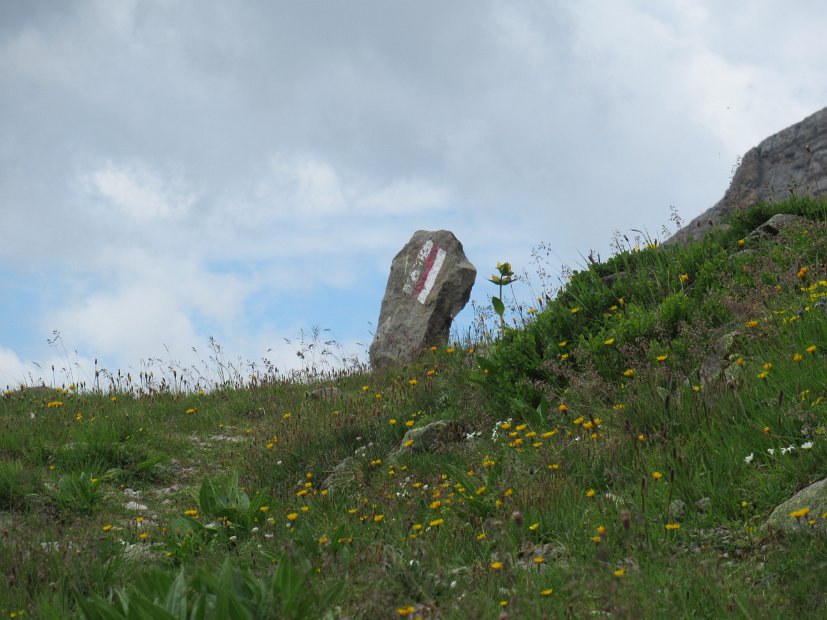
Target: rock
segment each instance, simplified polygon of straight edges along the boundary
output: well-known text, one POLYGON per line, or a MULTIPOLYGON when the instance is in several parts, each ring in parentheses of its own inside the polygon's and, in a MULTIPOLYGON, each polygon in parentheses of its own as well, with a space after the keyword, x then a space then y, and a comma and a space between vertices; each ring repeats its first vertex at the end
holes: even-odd
POLYGON ((668 516, 671 521, 678 521, 682 520, 685 515, 686 511, 686 505, 684 501, 679 499, 674 499, 670 504, 668 508, 668 516))
POLYGON ((707 497, 701 497, 695 504, 696 509, 701 513, 705 514, 711 511, 712 507, 712 502, 711 498, 707 497))
POLYGON ((801 121, 767 138, 757 146, 748 151, 741 161, 723 198, 712 207, 696 218, 670 238, 667 243, 681 242, 702 237, 710 228, 719 225, 721 218, 738 209, 745 208, 762 201, 772 202, 784 199, 792 195, 818 197, 827 194, 827 107, 801 121))
POLYGON ((455 423, 439 420, 418 428, 414 428, 407 431, 398 448, 390 455, 389 459, 394 459, 402 455, 412 453, 436 452, 448 445, 457 441, 464 436, 459 430, 455 423))
POLYGON ((353 482, 357 478, 358 462, 354 456, 349 456, 335 466, 334 468, 321 484, 321 489, 333 491, 346 485, 353 482))
POLYGON ((763 237, 772 237, 776 236, 786 227, 791 225, 813 223, 804 217, 788 214, 776 214, 752 232, 749 236, 752 239, 757 239, 763 237))
POLYGON ((806 487, 797 493, 791 498, 774 509, 763 526, 767 530, 789 532, 812 532, 819 531, 823 534, 827 529, 827 520, 821 516, 827 512, 827 477, 806 487), (790 515, 808 508, 808 513, 798 517, 790 515), (815 522, 812 524, 807 522, 811 520, 815 522))
POLYGON ((332 385, 315 389, 308 393, 308 398, 315 400, 334 400, 341 395, 340 389, 332 385))
POLYGON ((385 293, 382 301, 377 329, 369 353, 371 365, 375 368, 383 368, 412 361, 427 348, 447 342, 452 320, 467 303, 476 277, 476 269, 465 256, 462 245, 451 232, 419 230, 393 259, 385 293))
POLYGON ((130 501, 125 504, 125 509, 131 511, 138 511, 140 512, 148 510, 147 506, 138 502, 130 501))
POLYGON ((739 329, 727 332, 723 332, 718 336, 711 339, 708 347, 710 351, 699 369, 699 373, 702 385, 708 385, 718 380, 723 376, 729 381, 735 373, 730 369, 733 363, 738 356, 733 354, 737 338, 742 335, 739 329))
POLYGON ((525 541, 518 552, 518 557, 515 563, 515 567, 525 570, 530 570, 541 571, 547 568, 551 563, 555 563, 557 569, 567 566, 566 560, 568 559, 569 555, 568 549, 563 545, 558 543, 548 543, 536 545, 529 541, 525 541), (543 558, 542 562, 538 563, 534 558, 543 558))

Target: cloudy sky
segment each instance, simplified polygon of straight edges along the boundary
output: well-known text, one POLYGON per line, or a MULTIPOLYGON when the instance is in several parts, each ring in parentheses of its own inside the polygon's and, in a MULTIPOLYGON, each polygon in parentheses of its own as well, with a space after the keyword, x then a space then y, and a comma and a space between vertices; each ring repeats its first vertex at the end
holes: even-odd
POLYGON ((283 369, 297 366, 296 337, 319 325, 349 353, 363 356, 376 322, 391 259, 417 229, 450 229, 458 236, 479 273, 473 297, 482 302, 494 289, 484 279, 500 259, 532 272, 531 249, 544 242, 553 268, 578 265, 591 248, 607 255, 614 231, 646 230, 659 237, 673 206, 688 221, 722 197, 737 157, 762 139, 827 105, 824 59, 827 55, 827 11, 820 0, 731 2, 682 0, 451 0, 272 0, 1 0, 0 19, 0 387, 32 374, 51 381, 50 365, 72 363, 77 379, 87 378, 89 361, 135 373, 143 359, 160 358, 190 363, 205 354, 210 336, 222 344, 228 357, 257 361, 266 356, 283 369), (56 330, 62 338, 55 347, 46 343, 56 330))

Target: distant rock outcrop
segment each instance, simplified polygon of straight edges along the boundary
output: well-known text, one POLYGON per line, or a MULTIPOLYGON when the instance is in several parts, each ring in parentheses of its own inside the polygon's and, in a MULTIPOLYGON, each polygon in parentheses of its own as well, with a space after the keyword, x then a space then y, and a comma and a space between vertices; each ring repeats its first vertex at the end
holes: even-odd
POLYGON ((447 341, 452 320, 468 301, 476 275, 476 269, 465 256, 462 245, 450 231, 429 231, 419 230, 393 259, 385 293, 382 301, 377 330, 369 352, 371 365, 376 369, 409 362, 430 346, 442 344, 447 341))
POLYGON ((738 209, 748 207, 762 201, 779 201, 794 195, 818 197, 827 194, 827 107, 801 121, 767 138, 745 154, 736 171, 729 188, 721 200, 676 233, 667 243, 682 242, 693 238, 700 239, 707 230, 720 223, 722 217, 738 209))

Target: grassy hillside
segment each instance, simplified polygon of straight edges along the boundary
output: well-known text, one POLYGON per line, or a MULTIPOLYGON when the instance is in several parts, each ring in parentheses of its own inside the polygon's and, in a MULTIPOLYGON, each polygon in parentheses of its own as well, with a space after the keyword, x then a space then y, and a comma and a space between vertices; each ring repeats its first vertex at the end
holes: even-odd
MULTIPOLYGON (((687 617, 825 617, 827 588, 824 513, 790 518, 809 522, 802 534, 788 535, 761 527, 772 509, 808 484, 827 476, 827 272, 827 204, 797 199, 736 214, 729 226, 688 247, 622 247, 614 257, 576 272, 555 298, 541 297, 534 308, 504 308, 508 326, 497 338, 432 350, 415 364, 379 375, 352 370, 309 382, 262 375, 200 391, 180 382, 177 371, 161 384, 146 376, 112 376, 109 389, 11 387, 0 400, 0 617, 87 618, 400 618, 687 617), (787 227, 775 238, 751 239, 748 232, 777 212, 802 214, 813 222, 787 227)), ((497 316, 478 332, 498 333, 497 316)))

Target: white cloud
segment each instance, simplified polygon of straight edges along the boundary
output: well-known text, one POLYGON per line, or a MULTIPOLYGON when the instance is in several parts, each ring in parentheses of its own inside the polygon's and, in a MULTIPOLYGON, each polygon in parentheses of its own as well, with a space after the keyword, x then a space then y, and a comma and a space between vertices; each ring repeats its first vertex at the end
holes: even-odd
POLYGON ((110 359, 125 360, 137 360, 158 355, 164 345, 178 355, 189 350, 197 340, 193 322, 167 290, 147 283, 141 283, 111 292, 106 291, 95 294, 81 303, 63 308, 53 313, 46 319, 46 323, 62 333, 67 342, 82 343, 85 350, 110 359))
POLYGON ((52 349, 44 352, 44 357, 36 361, 25 361, 15 352, 9 349, 0 347, 0 388, 6 387, 14 389, 22 385, 35 386, 43 384, 56 387, 76 383, 85 382, 91 386, 94 375, 94 361, 68 352, 62 349, 52 349))
POLYGON ((26 363, 19 359, 16 353, 10 350, 4 348, 0 348, 0 386, 5 386, 14 388, 22 384, 29 384, 37 382, 34 378, 42 373, 40 369, 35 365, 31 363, 26 363))
POLYGON ((109 163, 85 175, 83 180, 89 189, 103 197, 108 205, 137 222, 144 222, 160 219, 167 219, 184 215, 196 201, 196 194, 187 188, 180 179, 172 177, 165 179, 145 165, 137 164, 117 164, 109 163))
POLYGON ((254 195, 247 199, 248 211, 244 218, 276 217, 280 219, 295 219, 300 216, 321 217, 359 217, 408 214, 412 211, 431 211, 447 208, 450 192, 427 179, 412 177, 391 178, 386 180, 342 166, 337 166, 318 155, 278 153, 271 156, 268 168, 260 175, 254 195))

